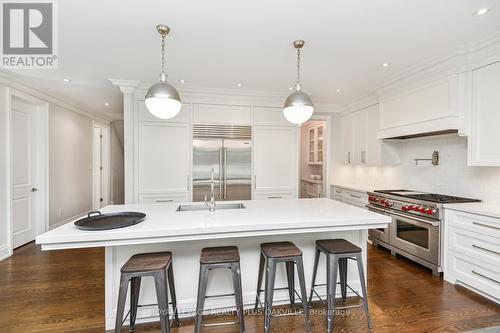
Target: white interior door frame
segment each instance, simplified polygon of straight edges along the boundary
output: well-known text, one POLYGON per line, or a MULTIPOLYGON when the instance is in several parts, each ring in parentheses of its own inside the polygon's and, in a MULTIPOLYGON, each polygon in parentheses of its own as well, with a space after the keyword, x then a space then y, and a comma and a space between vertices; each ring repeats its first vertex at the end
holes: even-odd
POLYGON ((326 156, 324 156, 323 163, 323 183, 325 187, 324 189, 325 197, 330 199, 331 181, 330 183, 331 168, 332 146, 331 142, 332 134, 332 116, 327 114, 313 114, 310 120, 317 120, 326 122, 326 130, 324 133, 324 137, 323 144, 326 145, 326 150, 323 151, 326 152, 326 156))
POLYGON ((37 144, 36 148, 37 169, 36 174, 38 191, 37 192, 35 210, 36 217, 35 233, 38 235, 49 230, 49 134, 49 103, 41 99, 35 97, 13 88, 7 88, 8 129, 9 130, 8 137, 7 153, 8 183, 8 194, 7 217, 9 221, 7 233, 9 235, 8 240, 8 246, 11 255, 13 250, 13 238, 14 222, 12 218, 11 204, 12 200, 11 193, 11 185, 12 172, 11 168, 12 142, 12 99, 16 98, 35 104, 35 135, 37 144))
POLYGON ((96 178, 96 168, 100 167, 96 158, 96 147, 93 143, 92 166, 93 170, 92 175, 92 201, 93 203, 98 190, 101 194, 102 202, 99 208, 94 203, 93 205, 93 209, 98 209, 110 204, 111 192, 111 178, 110 161, 111 157, 110 148, 110 126, 93 120, 92 130, 94 134, 95 129, 100 129, 102 137, 101 154, 101 162, 102 168, 100 184, 101 182, 101 187, 99 190, 97 187, 98 180, 96 178))

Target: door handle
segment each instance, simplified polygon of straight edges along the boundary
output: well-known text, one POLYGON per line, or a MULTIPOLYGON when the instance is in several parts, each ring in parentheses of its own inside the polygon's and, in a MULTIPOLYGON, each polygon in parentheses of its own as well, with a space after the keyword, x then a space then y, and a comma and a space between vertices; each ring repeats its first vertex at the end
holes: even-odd
POLYGON ((219 150, 219 199, 223 199, 223 190, 222 179, 223 163, 223 159, 222 150, 225 148, 220 147, 219 150))
POLYGON ((227 197, 227 148, 224 148, 224 199, 228 198, 227 197))
POLYGON ((38 189, 34 187, 31 189, 31 192, 35 192, 39 190, 38 189))

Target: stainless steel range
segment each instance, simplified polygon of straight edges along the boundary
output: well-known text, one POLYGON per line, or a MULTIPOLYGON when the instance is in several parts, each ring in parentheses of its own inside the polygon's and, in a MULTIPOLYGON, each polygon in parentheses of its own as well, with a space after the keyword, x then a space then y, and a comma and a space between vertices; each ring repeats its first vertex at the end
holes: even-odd
POLYGON ((393 254, 399 254, 415 261, 431 269, 434 275, 439 275, 442 270, 442 251, 443 237, 441 229, 441 223, 443 219, 443 204, 471 202, 477 202, 481 200, 406 190, 382 190, 367 193, 369 194, 367 209, 392 217, 392 222, 387 229, 373 229, 369 231, 369 238, 373 243, 390 249, 393 254))

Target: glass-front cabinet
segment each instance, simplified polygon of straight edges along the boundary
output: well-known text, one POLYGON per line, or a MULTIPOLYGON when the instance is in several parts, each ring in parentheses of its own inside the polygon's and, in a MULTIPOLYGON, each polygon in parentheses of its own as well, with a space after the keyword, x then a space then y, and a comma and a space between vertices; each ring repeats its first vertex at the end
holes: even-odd
POLYGON ((323 165, 323 158, 324 154, 323 150, 324 144, 324 125, 318 125, 308 129, 308 146, 309 150, 308 155, 308 164, 317 165, 323 165))

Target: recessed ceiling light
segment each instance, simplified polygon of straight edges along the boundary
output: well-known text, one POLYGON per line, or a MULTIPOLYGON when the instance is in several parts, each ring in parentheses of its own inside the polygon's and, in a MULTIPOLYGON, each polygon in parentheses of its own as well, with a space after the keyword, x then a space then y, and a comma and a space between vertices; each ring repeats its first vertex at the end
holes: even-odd
POLYGON ((481 16, 489 12, 489 8, 482 8, 474 12, 474 15, 477 16, 481 16))
POLYGON ((390 65, 387 63, 382 63, 381 66, 383 67, 387 67, 390 65))
POLYGON ((242 84, 240 83, 237 84, 238 87, 242 87, 242 84))
POLYGON ((64 78, 63 81, 66 82, 71 82, 71 80, 67 78, 64 78))
POLYGON ((106 106, 110 106, 110 103, 106 102, 103 104, 106 106))
POLYGON ((185 80, 182 79, 178 81, 181 83, 185 83, 185 80))
POLYGON ((340 89, 336 89, 336 92, 339 93, 343 90, 340 89))

